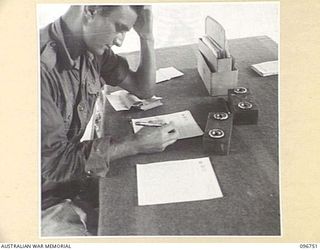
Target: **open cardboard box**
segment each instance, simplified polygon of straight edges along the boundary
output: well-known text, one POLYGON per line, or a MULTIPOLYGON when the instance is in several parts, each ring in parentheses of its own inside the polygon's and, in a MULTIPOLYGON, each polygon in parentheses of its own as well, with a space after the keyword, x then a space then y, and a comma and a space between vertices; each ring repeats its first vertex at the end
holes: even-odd
MULTIPOLYGON (((211 96, 222 95, 228 95, 228 89, 237 87, 238 74, 238 70, 235 65, 234 60, 231 55, 223 58, 218 58, 206 45, 200 37, 198 45, 199 50, 198 57, 198 71, 202 80, 208 91, 211 96)), ((224 50, 226 50, 227 42, 226 38, 225 31, 222 25, 212 18, 208 16, 205 21, 205 32, 208 37, 212 38, 217 45, 224 50)))
POLYGON ((198 71, 201 78, 205 86, 208 91, 209 95, 213 96, 222 95, 227 95, 228 91, 228 89, 235 88, 237 87, 238 77, 238 70, 235 65, 231 71, 213 72, 212 71, 209 67, 207 61, 200 51, 197 53, 198 61, 197 63, 198 67, 198 71))

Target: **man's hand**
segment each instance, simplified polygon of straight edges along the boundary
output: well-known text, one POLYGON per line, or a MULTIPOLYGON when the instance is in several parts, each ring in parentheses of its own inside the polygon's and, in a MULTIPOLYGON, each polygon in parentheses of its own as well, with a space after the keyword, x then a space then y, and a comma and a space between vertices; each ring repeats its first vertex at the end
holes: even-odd
POLYGON ((116 141, 114 140, 110 145, 110 151, 109 159, 110 161, 125 157, 142 153, 150 153, 161 152, 169 145, 173 144, 177 140, 179 135, 172 123, 170 123, 161 127, 145 127, 141 129, 138 133, 128 136, 116 141))
POLYGON ((134 140, 136 144, 136 148, 138 151, 138 153, 147 153, 162 152, 167 146, 172 144, 177 140, 179 135, 172 123, 167 124, 161 127, 145 127, 141 129, 138 133, 134 134, 134 140))
POLYGON ((149 6, 144 6, 144 7, 141 11, 140 15, 138 17, 136 22, 134 26, 134 29, 140 37, 140 38, 145 39, 153 39, 153 23, 152 10, 151 6, 147 5, 149 6))

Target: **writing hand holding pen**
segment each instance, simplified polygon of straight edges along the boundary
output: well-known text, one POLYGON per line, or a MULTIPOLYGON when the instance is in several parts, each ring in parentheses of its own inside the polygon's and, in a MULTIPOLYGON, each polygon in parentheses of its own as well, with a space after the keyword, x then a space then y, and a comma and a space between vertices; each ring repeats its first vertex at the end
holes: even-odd
POLYGON ((177 131, 172 122, 169 123, 160 125, 161 124, 153 125, 153 126, 149 124, 145 126, 135 134, 133 135, 136 142, 138 153, 145 153, 162 152, 168 146, 174 143, 178 139, 179 135, 178 131, 177 131))

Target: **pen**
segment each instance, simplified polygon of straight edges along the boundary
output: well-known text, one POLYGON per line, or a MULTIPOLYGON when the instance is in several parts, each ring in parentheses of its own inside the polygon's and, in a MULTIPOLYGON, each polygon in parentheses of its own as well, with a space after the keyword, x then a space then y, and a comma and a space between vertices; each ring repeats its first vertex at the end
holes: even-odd
POLYGON ((167 123, 156 122, 152 122, 148 121, 148 122, 137 121, 136 123, 135 121, 135 125, 141 126, 152 127, 161 127, 167 123))

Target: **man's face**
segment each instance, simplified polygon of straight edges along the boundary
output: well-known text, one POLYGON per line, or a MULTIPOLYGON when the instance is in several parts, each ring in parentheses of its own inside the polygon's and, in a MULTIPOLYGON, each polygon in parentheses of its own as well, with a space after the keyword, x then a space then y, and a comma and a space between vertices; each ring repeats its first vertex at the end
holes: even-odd
POLYGON ((110 49, 112 45, 121 46, 123 41, 125 37, 126 32, 132 28, 135 23, 137 19, 137 13, 128 6, 122 6, 117 8, 116 8, 106 16, 103 16, 97 13, 88 18, 86 22, 83 27, 83 39, 87 47, 90 52, 96 55, 102 55, 106 49, 110 49))

